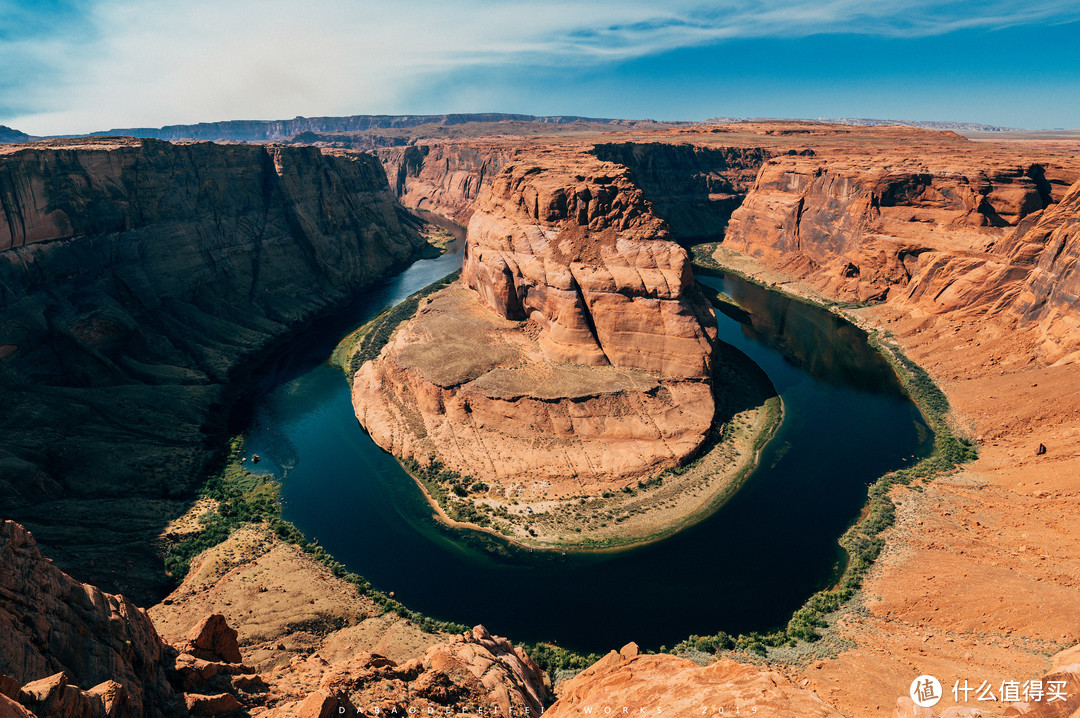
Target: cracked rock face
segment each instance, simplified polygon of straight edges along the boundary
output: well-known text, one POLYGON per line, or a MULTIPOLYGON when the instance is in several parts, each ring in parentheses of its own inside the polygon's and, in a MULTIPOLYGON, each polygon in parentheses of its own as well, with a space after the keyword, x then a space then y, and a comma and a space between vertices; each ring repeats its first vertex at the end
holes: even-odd
POLYGON ((354 378, 353 399, 358 418, 377 443, 396 455, 424 462, 433 455, 455 471, 488 481, 526 481, 525 492, 554 490, 555 494, 595 493, 676 464, 701 445, 713 417, 711 371, 715 333, 711 313, 694 285, 687 253, 670 239, 667 228, 620 167, 579 152, 553 155, 542 152, 519 157, 500 173, 478 203, 470 221, 461 282, 431 297, 397 334, 378 359, 363 366, 354 378))

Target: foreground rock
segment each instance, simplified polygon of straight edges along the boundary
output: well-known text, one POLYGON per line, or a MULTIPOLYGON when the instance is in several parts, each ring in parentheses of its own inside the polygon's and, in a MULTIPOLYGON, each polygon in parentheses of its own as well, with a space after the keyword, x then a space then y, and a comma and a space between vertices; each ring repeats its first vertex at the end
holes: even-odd
MULTIPOLYGON (((287 641, 295 650, 282 649, 284 661, 261 651, 265 673, 244 662, 239 644, 252 642, 251 627, 241 621, 252 613, 230 589, 225 575, 201 592, 223 603, 225 610, 242 618, 237 632, 222 613, 206 614, 170 645, 160 638, 148 614, 125 599, 72 580, 41 556, 30 533, 10 520, 0 526, 0 715, 46 718, 132 718, 187 715, 206 716, 239 714, 275 716, 355 715, 355 709, 435 710, 454 713, 483 711, 498 716, 538 715, 550 701, 544 675, 522 650, 479 626, 461 635, 431 634, 411 628, 412 638, 421 637, 420 645, 390 638, 399 619, 380 622, 375 615, 321 635, 309 634, 309 643, 296 651, 303 627, 286 623, 271 637, 275 643, 287 641), (413 654, 398 661, 363 649, 381 641, 396 654, 413 654)), ((231 552, 242 547, 235 541, 224 549, 239 564, 226 572, 258 597, 271 592, 265 582, 277 580, 273 563, 231 552)), ((290 576, 295 580, 309 573, 317 581, 335 581, 338 596, 352 590, 354 610, 378 613, 372 603, 341 580, 331 577, 310 557, 295 557, 290 576)), ((166 626, 176 626, 176 617, 185 614, 193 594, 178 593, 154 610, 166 626)), ((225 554, 210 552, 197 566, 225 554)), ((206 580, 209 574, 203 569, 195 580, 206 580)))
POLYGON ((31 534, 14 522, 2 521, 0 531, 0 672, 20 684, 26 696, 8 695, 43 715, 82 714, 78 709, 55 710, 55 705, 89 705, 95 699, 84 696, 78 687, 100 687, 99 693, 111 692, 106 683, 115 682, 134 716, 169 712, 175 697, 166 675, 167 645, 160 639, 147 613, 122 596, 105 593, 92 586, 77 582, 53 566, 41 555, 31 534))
POLYGON ((608 715, 766 715, 782 718, 839 718, 842 714, 823 702, 811 692, 797 686, 777 672, 722 659, 704 667, 689 660, 668 655, 639 655, 636 644, 629 644, 619 652, 612 651, 598 662, 559 687, 559 700, 543 715, 558 718, 587 714, 608 715))
POLYGON ((265 715, 269 718, 292 716, 410 714, 483 714, 501 716, 540 715, 547 701, 547 691, 542 673, 522 650, 513 648, 505 639, 491 636, 483 626, 428 649, 422 659, 399 663, 378 654, 358 653, 345 660, 332 662, 317 653, 305 658, 299 658, 272 673, 268 679, 277 686, 270 696, 277 705, 265 715), (308 686, 317 686, 317 690, 310 692, 308 686))

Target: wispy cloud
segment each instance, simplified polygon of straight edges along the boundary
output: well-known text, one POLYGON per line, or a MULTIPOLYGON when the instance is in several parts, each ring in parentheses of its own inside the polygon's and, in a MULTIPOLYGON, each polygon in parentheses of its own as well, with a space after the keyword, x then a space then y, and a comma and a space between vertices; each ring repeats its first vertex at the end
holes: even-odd
POLYGON ((510 0, 479 0, 466 4, 443 0, 309 0, 303 4, 288 0, 52 0, 46 4, 0 0, 0 65, 6 68, 0 83, 0 121, 34 133, 54 133, 220 119, 401 111, 416 101, 415 88, 490 67, 519 68, 525 83, 529 67, 592 67, 736 38, 795 37, 824 33, 852 33, 899 37, 923 37, 963 30, 1080 19, 1080 5, 1054 0, 1024 3, 996 0, 979 3, 976 14, 970 2, 913 0, 874 4, 859 0, 725 0, 711 3, 671 0, 662 6, 651 0, 538 0, 529 4, 510 0))

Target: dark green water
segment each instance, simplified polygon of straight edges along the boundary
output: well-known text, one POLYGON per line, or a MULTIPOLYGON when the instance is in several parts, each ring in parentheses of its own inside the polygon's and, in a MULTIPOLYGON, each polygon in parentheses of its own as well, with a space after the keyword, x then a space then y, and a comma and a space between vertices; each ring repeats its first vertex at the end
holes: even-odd
POLYGON ((605 651, 633 641, 650 648, 677 642, 690 634, 767 630, 784 623, 811 593, 832 583, 843 556, 836 540, 860 512, 869 482, 929 452, 929 431, 888 367, 859 330, 829 314, 731 277, 701 279, 704 283, 722 290, 751 313, 746 325, 722 315, 718 319, 720 338, 746 353, 767 372, 785 404, 785 420, 763 453, 763 462, 736 496, 708 519, 656 544, 614 553, 570 554, 521 550, 484 534, 451 531, 437 523, 415 483, 358 427, 344 376, 324 362, 342 335, 390 305, 460 266, 460 252, 420 262, 363 297, 350 311, 316 325, 270 366, 250 412, 249 446, 283 482, 284 516, 350 568, 410 607, 433 617, 469 624, 483 623, 493 632, 519 641, 550 640, 578 650, 605 651))

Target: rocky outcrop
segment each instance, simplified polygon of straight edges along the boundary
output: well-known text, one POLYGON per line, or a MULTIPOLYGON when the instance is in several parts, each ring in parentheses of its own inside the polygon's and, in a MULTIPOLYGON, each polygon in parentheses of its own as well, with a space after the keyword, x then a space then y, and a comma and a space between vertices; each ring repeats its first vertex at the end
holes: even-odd
MULTIPOLYGON (((370 635, 370 625, 348 627, 326 634, 317 647, 307 648, 262 674, 243 662, 235 631, 221 614, 206 615, 171 646, 160 638, 147 612, 125 599, 71 579, 41 555, 31 534, 14 522, 4 521, 0 531, 0 715, 45 718, 147 718, 157 716, 249 714, 275 716, 356 715, 356 709, 436 710, 505 716, 538 715, 550 700, 544 675, 525 652, 479 626, 461 635, 425 634, 426 644, 413 657, 398 661, 357 648, 370 635)), ((316 571, 316 581, 336 581, 337 594, 352 593, 353 603, 372 604, 309 557, 299 571, 316 571)), ((242 577, 249 597, 270 592, 264 581, 275 576, 264 562, 242 577)), ((162 610, 178 612, 177 602, 192 600, 179 591, 162 610)), ((227 599, 226 608, 244 614, 227 599)), ((229 553, 231 560, 245 562, 237 554, 229 553)), ((248 611, 242 618, 260 621, 248 611)), ((283 634, 274 640, 293 640, 283 634)), ((294 625, 287 633, 302 632, 294 625)))
POLYGON ((664 654, 650 655, 639 654, 636 644, 629 644, 618 652, 612 651, 602 659, 559 687, 559 700, 543 715, 555 718, 584 715, 693 715, 764 714, 780 718, 841 717, 840 713, 809 691, 799 687, 777 672, 723 658, 703 667, 687 659, 664 654))
POLYGON ((0 162, 0 404, 7 408, 0 417, 0 510, 29 524, 61 565, 82 578, 147 599, 159 590, 144 580, 155 560, 151 544, 174 509, 167 501, 191 492, 224 426, 230 401, 243 386, 244 373, 264 352, 317 313, 344 301, 414 255, 423 240, 399 220, 399 212, 380 165, 369 155, 327 156, 316 149, 97 140, 92 145, 68 140, 5 150, 0 162), (119 542, 140 571, 111 559, 119 542), (115 524, 112 532, 96 531, 106 513, 115 524))
POLYGON ((474 210, 474 205, 482 190, 490 186, 493 179, 511 157, 513 149, 505 145, 488 141, 454 143, 417 144, 399 148, 379 149, 376 154, 384 166, 392 188, 403 205, 440 214, 462 225, 467 224, 474 210))
POLYGON ((97 707, 125 703, 129 711, 110 715, 163 715, 171 713, 175 695, 166 674, 169 647, 159 638, 147 613, 122 596, 105 593, 93 586, 79 583, 53 566, 39 551, 32 535, 16 522, 3 521, 0 530, 0 671, 21 686, 19 693, 9 696, 40 716, 101 716, 97 707), (92 687, 88 695, 76 686, 92 687))
POLYGON ((695 287, 687 253, 671 241, 666 225, 652 213, 651 206, 618 165, 588 162, 580 157, 540 154, 511 164, 498 178, 470 221, 462 279, 492 311, 509 320, 529 320, 539 326, 539 344, 548 361, 570 361, 582 364, 644 370, 682 378, 708 378, 714 337, 709 308, 695 287))
POLYGON ((696 289, 685 251, 669 239, 667 228, 620 167, 572 152, 523 156, 506 166, 479 202, 470 222, 461 283, 434 295, 374 362, 366 363, 353 379, 353 399, 359 420, 378 443, 399 456, 427 462, 432 455, 457 472, 497 483, 500 492, 525 479, 527 495, 595 493, 678 463, 701 445, 712 421, 711 366, 715 333, 709 308, 696 289))
POLYGON ((266 714, 267 718, 294 716, 351 715, 398 714, 484 714, 507 718, 524 715, 539 715, 548 701, 548 692, 542 672, 521 649, 515 648, 505 639, 490 635, 482 625, 432 647, 422 658, 399 663, 380 655, 363 652, 333 663, 318 653, 296 659, 289 665, 275 670, 268 678, 275 687, 267 701, 274 707, 266 714))

